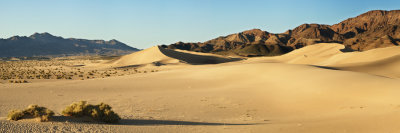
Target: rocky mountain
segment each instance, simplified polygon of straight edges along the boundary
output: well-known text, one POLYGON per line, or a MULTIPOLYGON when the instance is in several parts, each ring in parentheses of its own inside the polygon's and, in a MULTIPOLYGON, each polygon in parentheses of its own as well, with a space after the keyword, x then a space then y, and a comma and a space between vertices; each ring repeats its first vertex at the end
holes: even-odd
POLYGON ((250 56, 269 55, 271 56, 276 55, 280 55, 288 52, 292 50, 293 48, 284 45, 286 41, 286 35, 280 35, 272 34, 262 30, 258 29, 253 29, 246 31, 221 37, 201 43, 187 43, 179 42, 172 44, 168 46, 163 46, 173 49, 180 49, 201 52, 211 52, 219 54, 228 55, 234 54, 244 56, 250 56))
POLYGON ((213 39, 205 42, 193 43, 186 43, 180 42, 166 46, 163 46, 173 49, 179 49, 203 52, 209 52, 226 55, 255 56, 263 56, 280 55, 305 46, 323 42, 326 43, 332 42, 345 44, 350 50, 355 50, 362 51, 381 47, 396 46, 400 44, 400 10, 387 11, 375 10, 363 14, 354 18, 350 18, 334 25, 310 24, 304 24, 297 27, 284 33, 275 34, 257 29, 250 30, 213 39))
POLYGON ((373 10, 375 11, 370 11, 354 18, 350 18, 337 24, 331 26, 331 29, 345 37, 343 44, 350 47, 355 50, 361 50, 359 51, 367 50, 375 48, 399 45, 400 41, 400 10, 385 11, 379 10, 373 10))
POLYGON ((7 39, 0 39, 0 57, 18 57, 25 56, 29 57, 36 56, 60 56, 83 55, 121 55, 126 54, 140 50, 135 48, 134 48, 116 40, 105 41, 103 40, 88 40, 84 39, 64 38, 52 35, 48 33, 36 33, 28 37, 26 36, 14 36, 7 39))
POLYGON ((329 25, 311 24, 304 24, 297 27, 292 30, 287 31, 286 34, 288 34, 289 38, 286 44, 288 46, 290 46, 294 48, 300 48, 309 45, 322 42, 342 42, 343 40, 343 36, 332 30, 329 25))

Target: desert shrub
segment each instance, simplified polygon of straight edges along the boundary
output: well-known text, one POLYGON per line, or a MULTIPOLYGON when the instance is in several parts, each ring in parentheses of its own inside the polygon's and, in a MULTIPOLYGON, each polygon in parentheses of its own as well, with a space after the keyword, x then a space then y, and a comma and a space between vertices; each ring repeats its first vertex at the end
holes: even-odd
POLYGON ((112 107, 107 104, 101 103, 97 105, 87 104, 87 102, 85 101, 79 101, 81 102, 76 102, 66 107, 62 112, 63 115, 66 116, 71 116, 78 117, 87 116, 93 118, 94 120, 101 121, 108 123, 116 123, 121 119, 119 116, 119 115, 112 111, 112 107))
POLYGON ((21 110, 11 110, 8 114, 8 120, 12 120, 16 121, 23 118, 24 114, 21 110))
POLYGON ((28 108, 25 109, 21 111, 22 110, 13 110, 9 112, 8 117, 9 120, 18 120, 29 117, 37 118, 41 118, 40 119, 41 122, 45 121, 49 121, 50 117, 52 117, 54 114, 54 112, 44 107, 41 107, 37 105, 29 105, 28 108))

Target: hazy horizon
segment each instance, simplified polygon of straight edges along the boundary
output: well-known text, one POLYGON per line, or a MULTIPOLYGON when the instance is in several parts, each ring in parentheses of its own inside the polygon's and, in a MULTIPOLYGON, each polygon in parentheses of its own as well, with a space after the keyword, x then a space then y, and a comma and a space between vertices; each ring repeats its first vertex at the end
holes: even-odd
POLYGON ((351 17, 354 17, 370 10, 396 10, 400 1, 391 0, 383 2, 377 1, 349 1, 341 0, 319 1, 315 0, 299 1, 290 0, 282 1, 262 1, 258 0, 248 1, 213 1, 209 0, 203 1, 196 1, 192 0, 186 1, 181 0, 165 1, 158 0, 144 1, 80 1, 76 0, 66 1, 60 1, 40 0, 36 1, 8 0, 0 3, 0 12, 3 21, 0 27, 1 32, 0 38, 8 38, 15 35, 24 36, 28 36, 36 32, 42 33, 47 32, 53 35, 68 38, 97 39, 106 40, 116 39, 133 47, 143 49, 154 45, 163 44, 171 44, 179 41, 188 42, 202 42, 213 38, 256 28, 274 33, 281 33, 293 28, 304 23, 334 24, 351 17))

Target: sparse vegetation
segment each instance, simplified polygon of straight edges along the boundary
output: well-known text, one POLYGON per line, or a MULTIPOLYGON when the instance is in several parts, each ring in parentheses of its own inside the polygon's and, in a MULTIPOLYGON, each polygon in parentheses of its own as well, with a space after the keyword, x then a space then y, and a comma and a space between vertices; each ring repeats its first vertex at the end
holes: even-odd
POLYGON ((90 64, 93 60, 81 59, 70 59, 66 60, 62 58, 53 58, 46 60, 30 60, 8 61, 0 61, 0 78, 0 82, 19 83, 27 83, 35 80, 33 79, 47 79, 70 80, 82 80, 83 78, 87 79, 97 78, 117 76, 124 74, 144 73, 139 71, 137 67, 129 67, 113 68, 113 67, 101 69, 85 68, 85 64, 90 64))
POLYGON ((69 116, 80 117, 87 116, 93 118, 94 120, 101 121, 108 123, 116 123, 121 119, 118 114, 117 114, 111 110, 113 108, 107 104, 101 103, 97 105, 88 104, 86 101, 79 101, 81 102, 76 102, 66 107, 62 112, 63 115, 65 116, 69 116))
POLYGON ((50 117, 52 117, 54 114, 54 112, 44 107, 41 107, 37 105, 29 105, 28 108, 25 109, 21 111, 22 110, 13 110, 9 112, 8 116, 8 120, 14 120, 16 121, 25 118, 39 118, 41 122, 48 121, 49 121, 50 117))

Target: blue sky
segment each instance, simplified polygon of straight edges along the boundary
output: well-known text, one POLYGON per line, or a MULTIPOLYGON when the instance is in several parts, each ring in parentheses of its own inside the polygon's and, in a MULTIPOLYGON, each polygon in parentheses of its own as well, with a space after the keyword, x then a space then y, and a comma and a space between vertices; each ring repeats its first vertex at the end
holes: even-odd
POLYGON ((48 32, 54 35, 61 36, 67 38, 103 39, 105 40, 116 39, 134 47, 141 48, 146 48, 160 44, 170 44, 178 41, 189 42, 201 42, 221 36, 239 32, 250 29, 257 28, 275 33, 280 33, 304 23, 335 24, 350 17, 354 17, 367 11, 379 9, 384 10, 392 10, 399 9, 400 1, 398 0, 373 1, 363 0, 0 0, 0 38, 7 38, 15 35, 28 36, 36 32, 48 32))

